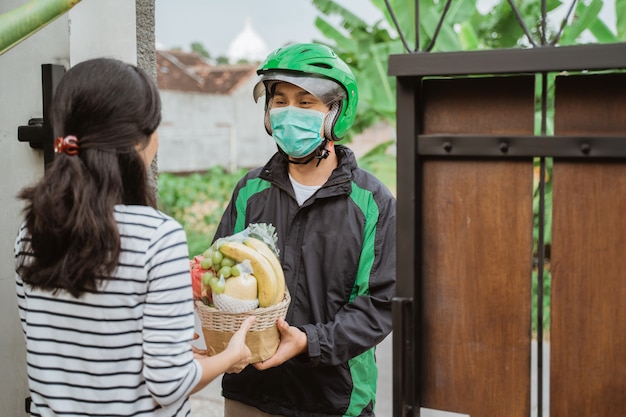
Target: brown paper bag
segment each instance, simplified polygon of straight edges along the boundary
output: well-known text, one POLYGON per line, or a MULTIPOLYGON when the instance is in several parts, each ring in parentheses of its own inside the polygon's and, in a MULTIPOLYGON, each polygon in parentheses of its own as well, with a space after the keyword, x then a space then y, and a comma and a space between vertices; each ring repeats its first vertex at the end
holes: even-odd
MULTIPOLYGON (((273 326, 259 331, 250 331, 246 336, 246 344, 251 351, 252 355, 251 363, 263 361, 271 357, 276 351, 279 345, 280 337, 277 327, 273 326)), ((207 355, 212 356, 221 352, 225 349, 234 333, 230 332, 218 331, 202 327, 202 329, 207 349, 207 355)))

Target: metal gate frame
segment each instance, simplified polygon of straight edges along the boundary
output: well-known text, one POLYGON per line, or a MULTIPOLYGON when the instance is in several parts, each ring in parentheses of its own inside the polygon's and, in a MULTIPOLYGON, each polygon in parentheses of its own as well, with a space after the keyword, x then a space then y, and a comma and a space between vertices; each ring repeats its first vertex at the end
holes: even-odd
POLYGON ((397 78, 397 219, 398 225, 397 244, 397 296, 394 300, 393 355, 394 417, 420 416, 420 366, 422 331, 420 326, 422 315, 422 275, 423 231, 421 227, 423 202, 421 168, 426 158, 458 158, 471 157, 507 160, 523 157, 550 157, 589 161, 597 160, 622 161, 626 158, 625 136, 616 139, 615 135, 504 135, 424 134, 422 123, 424 110, 421 106, 424 78, 436 76, 509 75, 542 75, 564 71, 626 70, 626 43, 613 44, 548 47, 465 52, 417 53, 390 56, 389 73, 397 78))

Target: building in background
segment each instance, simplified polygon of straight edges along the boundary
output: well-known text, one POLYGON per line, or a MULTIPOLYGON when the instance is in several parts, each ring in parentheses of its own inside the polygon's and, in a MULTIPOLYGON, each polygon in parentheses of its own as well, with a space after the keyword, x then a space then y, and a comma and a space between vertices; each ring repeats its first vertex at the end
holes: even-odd
POLYGON ((244 29, 230 42, 228 50, 228 58, 230 63, 239 63, 240 61, 255 62, 262 62, 270 51, 265 41, 252 27, 252 18, 246 17, 244 24, 244 29))
MULTIPOLYGON (((240 168, 251 168, 264 164, 276 150, 275 141, 264 131, 264 100, 255 103, 252 97, 253 88, 258 79, 256 72, 257 64, 219 65, 213 66, 195 52, 168 51, 158 50, 157 55, 157 82, 163 103, 163 120, 159 129, 160 146, 158 160, 159 171, 179 173, 200 172, 218 165, 230 171, 240 168)), ((384 124, 378 124, 355 136, 349 145, 359 157, 378 144, 395 137, 394 127, 384 124)))
POLYGON ((159 129, 160 147, 158 157, 159 172, 189 172, 204 171, 213 166, 219 165, 230 171, 241 167, 250 168, 263 164, 276 150, 276 145, 263 129, 263 102, 255 103, 252 96, 253 88, 257 81, 256 68, 258 64, 221 65, 213 66, 196 53, 157 50, 157 81, 163 104, 163 119, 159 129))
MULTIPOLYGON (((264 127, 264 100, 255 103, 251 94, 258 79, 256 69, 269 53, 266 43, 252 27, 252 19, 246 18, 244 27, 230 42, 228 53, 229 65, 214 65, 195 52, 186 52, 178 50, 157 50, 157 82, 163 102, 163 120, 159 129, 160 145, 158 160, 159 171, 179 173, 202 172, 218 164, 231 172, 239 168, 250 168, 262 165, 276 152, 275 142, 266 133, 264 127)), ((395 137, 394 127, 383 124, 379 124, 354 137, 350 146, 359 157, 378 144, 395 137)))

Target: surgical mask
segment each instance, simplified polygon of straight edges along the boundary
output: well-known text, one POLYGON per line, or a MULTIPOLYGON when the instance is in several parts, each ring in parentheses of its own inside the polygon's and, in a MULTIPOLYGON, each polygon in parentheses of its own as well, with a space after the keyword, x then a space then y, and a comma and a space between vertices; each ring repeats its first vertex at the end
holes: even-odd
POLYGON ((294 158, 299 158, 307 156, 317 149, 323 142, 321 134, 325 113, 310 109, 304 109, 292 106, 270 109, 270 121, 272 128, 274 138, 280 148, 288 155, 294 158))

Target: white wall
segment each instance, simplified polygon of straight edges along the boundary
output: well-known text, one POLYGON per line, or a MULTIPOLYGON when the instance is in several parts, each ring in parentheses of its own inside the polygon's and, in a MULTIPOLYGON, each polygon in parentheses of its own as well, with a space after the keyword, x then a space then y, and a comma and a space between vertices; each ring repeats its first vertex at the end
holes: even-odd
POLYGON ((91 58, 104 57, 116 58, 136 65, 137 59, 136 20, 135 2, 126 0, 109 0, 105 1, 91 0, 83 0, 77 6, 70 10, 69 15, 70 48, 69 52, 71 65, 91 58))
POLYGON ((254 102, 252 91, 254 86, 258 80, 256 76, 253 77, 233 94, 235 101, 235 121, 237 128, 239 162, 242 167, 254 167, 264 165, 267 160, 276 152, 277 148, 275 141, 265 130, 264 125, 264 96, 260 98, 258 103, 254 102))
POLYGON ((215 165, 220 165, 227 169, 238 167, 250 168, 264 164, 276 150, 276 146, 271 137, 266 134, 263 125, 263 104, 254 102, 251 92, 257 77, 253 77, 230 96, 192 93, 161 90, 161 96, 163 103, 163 119, 159 129, 159 148, 158 159, 160 172, 182 172, 203 171, 215 165))
MULTIPOLYGON (((26 377, 25 346, 18 315, 15 295, 13 245, 21 215, 21 204, 15 197, 21 188, 37 180, 43 173, 43 157, 41 151, 31 149, 27 143, 17 142, 17 126, 26 125, 29 119, 42 117, 41 64, 60 64, 66 67, 95 56, 112 56, 132 63, 136 62, 135 2, 126 0, 83 0, 70 11, 7 52, 0 56, 0 300, 0 402, 0 416, 17 417, 25 415, 24 401, 28 394, 26 377)), ((1 0, 0 13, 6 12, 24 4, 25 0, 1 0)))

